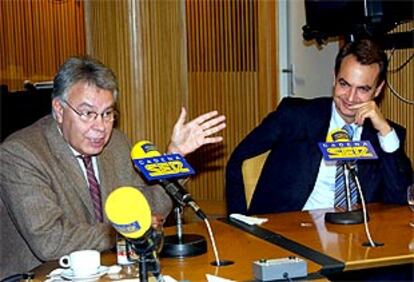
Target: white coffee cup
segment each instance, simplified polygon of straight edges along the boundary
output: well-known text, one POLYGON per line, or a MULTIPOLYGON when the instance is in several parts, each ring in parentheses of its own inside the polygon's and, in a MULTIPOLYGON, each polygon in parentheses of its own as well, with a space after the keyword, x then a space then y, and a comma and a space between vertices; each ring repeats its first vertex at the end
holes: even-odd
POLYGON ((95 250, 82 250, 73 252, 68 255, 62 256, 59 260, 59 265, 65 268, 70 268, 73 272, 74 275, 91 275, 97 273, 101 264, 100 257, 100 253, 95 250))

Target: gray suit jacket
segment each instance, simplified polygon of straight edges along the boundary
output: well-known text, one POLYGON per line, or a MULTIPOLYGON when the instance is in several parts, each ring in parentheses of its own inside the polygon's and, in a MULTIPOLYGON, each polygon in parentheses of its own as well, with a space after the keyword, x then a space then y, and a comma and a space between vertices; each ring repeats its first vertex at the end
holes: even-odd
MULTIPOLYGON (((46 116, 31 126, 15 133, 3 142, 0 147, 1 170, 0 203, 1 228, 0 263, 0 279, 16 273, 20 273, 30 270, 45 261, 54 260, 75 250, 86 249, 107 250, 114 246, 114 230, 105 218, 103 223, 96 222, 87 182, 78 162, 57 128, 57 124, 51 116, 46 116)), ((134 169, 130 159, 130 145, 125 135, 115 128, 110 141, 98 158, 99 176, 103 203, 111 191, 120 186, 130 186, 139 187, 150 203, 153 213, 160 213, 167 215, 172 206, 169 196, 158 186, 148 187, 134 169)))

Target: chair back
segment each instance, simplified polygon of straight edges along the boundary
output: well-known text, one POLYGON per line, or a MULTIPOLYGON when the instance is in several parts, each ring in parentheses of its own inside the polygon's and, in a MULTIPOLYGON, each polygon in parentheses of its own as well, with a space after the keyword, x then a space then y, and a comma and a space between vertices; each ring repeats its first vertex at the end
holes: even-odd
POLYGON ((263 167, 266 160, 270 152, 270 150, 251 158, 244 160, 242 164, 242 172, 245 191, 246 203, 248 209, 254 192, 263 167))

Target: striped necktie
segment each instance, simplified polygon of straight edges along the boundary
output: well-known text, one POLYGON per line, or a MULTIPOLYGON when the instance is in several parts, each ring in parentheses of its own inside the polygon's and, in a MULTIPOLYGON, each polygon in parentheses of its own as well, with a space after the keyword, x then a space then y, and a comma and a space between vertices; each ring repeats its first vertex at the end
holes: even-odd
POLYGON ((101 197, 100 186, 95 175, 93 168, 92 162, 92 158, 89 156, 80 156, 80 157, 83 161, 86 169, 87 175, 88 185, 89 183, 90 194, 92 201, 94 209, 96 220, 103 223, 102 205, 101 201, 101 197))
MULTIPOLYGON (((356 183, 352 173, 345 173, 344 168, 345 167, 344 162, 338 161, 336 165, 335 188, 335 207, 340 207, 344 208, 348 207, 350 210, 353 205, 356 205, 358 200, 358 195, 356 183), (350 195, 350 206, 348 206, 347 201, 347 196, 346 181, 348 184, 350 195), (346 175, 348 175, 348 179, 346 179, 346 175)), ((354 132, 353 128, 347 124, 343 127, 349 134, 351 141, 353 136, 354 132)), ((351 164, 352 169, 355 171, 356 167, 356 164, 351 164)))

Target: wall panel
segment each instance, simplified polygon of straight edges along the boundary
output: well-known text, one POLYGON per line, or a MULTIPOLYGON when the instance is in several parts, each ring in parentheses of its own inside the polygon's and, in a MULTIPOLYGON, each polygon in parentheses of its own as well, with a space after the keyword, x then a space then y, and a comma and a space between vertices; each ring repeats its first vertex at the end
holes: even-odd
POLYGON ((222 202, 224 198, 224 170, 229 155, 242 138, 258 124, 267 112, 273 109, 277 101, 275 68, 277 64, 276 57, 275 4, 270 1, 186 1, 187 15, 187 46, 189 98, 189 107, 193 113, 201 113, 214 108, 227 115, 227 127, 223 134, 224 138, 223 144, 205 147, 190 156, 191 163, 195 166, 198 173, 194 181, 188 184, 191 193, 201 200, 222 202), (268 75, 270 79, 268 84, 268 75))
POLYGON ((124 1, 94 1, 86 2, 88 52, 102 60, 114 69, 120 78, 121 92, 120 101, 121 119, 119 126, 130 138, 133 142, 144 138, 155 142, 162 151, 168 143, 172 127, 178 116, 181 107, 185 106, 188 110, 189 119, 207 111, 215 109, 227 116, 228 127, 223 134, 225 140, 223 144, 207 146, 188 157, 198 173, 188 184, 188 188, 197 200, 206 201, 210 211, 224 213, 224 169, 229 155, 235 146, 276 104, 277 99, 276 86, 276 50, 275 1, 242 0, 238 1, 202 1, 198 0, 178 1, 124 1))
MULTIPOLYGON (((389 87, 386 89, 384 97, 381 104, 381 109, 386 117, 404 126, 407 130, 407 138, 405 146, 406 151, 411 161, 413 168, 414 166, 414 79, 414 62, 413 58, 414 54, 414 48, 409 49, 395 50, 389 50, 388 53, 390 60, 389 64, 388 81, 389 87), (398 93, 396 95, 391 91, 390 86, 398 93), (411 103, 407 103, 406 101, 411 101, 411 103)), ((414 28, 414 21, 407 24, 399 26, 395 31, 399 32, 413 30, 414 28)))
POLYGON ((168 143, 172 127, 180 112, 181 107, 186 105, 187 96, 185 70, 185 37, 184 2, 178 1, 123 1, 94 1, 86 2, 88 45, 88 52, 99 58, 114 69, 120 81, 120 93, 119 106, 121 113, 120 127, 130 138, 133 143, 144 138, 153 141, 163 152, 168 143))
POLYGON ((0 83, 8 85, 10 91, 23 89, 23 80, 37 81, 52 80, 59 66, 70 55, 85 54, 84 10, 83 1, 79 0, 58 1, 44 0, 31 1, 17 0, 5 0, 0 2, 0 83))

